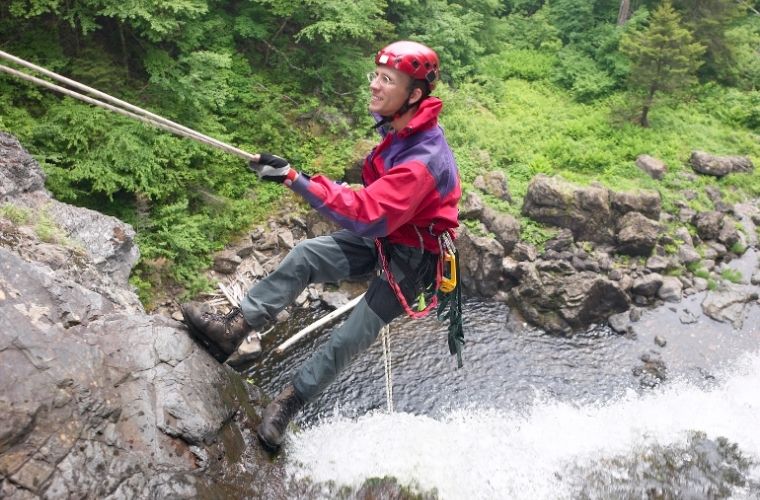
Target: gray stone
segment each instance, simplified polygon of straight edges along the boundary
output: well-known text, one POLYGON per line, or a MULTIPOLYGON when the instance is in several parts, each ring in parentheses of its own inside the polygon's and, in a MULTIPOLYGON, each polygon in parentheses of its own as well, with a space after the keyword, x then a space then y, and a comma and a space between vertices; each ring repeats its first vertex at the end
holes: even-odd
POLYGON ((629 212, 620 219, 617 239, 618 251, 625 254, 637 256, 646 256, 650 255, 656 243, 659 231, 659 224, 652 220, 637 212, 629 212))
POLYGON ((717 240, 729 248, 740 241, 740 235, 735 222, 728 217, 724 217, 723 224, 717 237, 717 240))
POLYGON ((473 184, 476 188, 493 196, 499 199, 511 202, 512 200, 509 190, 506 175, 501 170, 491 170, 482 175, 477 176, 473 184))
POLYGON ((681 245, 678 250, 678 258, 680 262, 687 265, 692 264, 701 260, 701 256, 692 246, 688 245, 681 245))
POLYGON ((620 334, 626 334, 631 332, 632 330, 630 318, 628 312, 623 312, 614 314, 609 317, 608 322, 609 326, 616 332, 620 334))
POLYGON ((295 240, 293 234, 290 230, 284 229, 280 229, 277 233, 277 241, 279 246, 289 250, 295 247, 295 240))
POLYGON ((663 278, 661 287, 657 290, 657 296, 661 299, 667 302, 678 302, 682 299, 683 285, 679 278, 671 276, 667 276, 663 278))
POLYGON ((683 243, 684 245, 693 247, 694 243, 692 237, 687 228, 681 226, 676 229, 675 233, 675 237, 683 243))
POLYGON ((721 177, 733 172, 750 172, 754 170, 754 166, 749 158, 744 156, 718 156, 699 151, 693 151, 690 158, 690 163, 695 172, 702 174, 721 177))
POLYGON ((0 131, 0 203, 3 203, 27 193, 38 191, 45 191, 44 185, 46 176, 37 162, 19 142, 15 137, 0 131))
POLYGON ((611 243, 613 237, 611 229, 613 225, 609 190, 594 186, 583 188, 574 185, 555 177, 548 177, 544 175, 537 175, 530 181, 522 209, 523 214, 537 221, 551 224, 563 228, 570 229, 577 240, 611 243))
POLYGON ((646 268, 652 271, 657 273, 661 273, 671 268, 672 264, 669 258, 663 256, 657 255, 653 255, 647 259, 646 264, 646 268))
POLYGON ((656 335, 654 339, 655 344, 660 347, 665 347, 667 344, 667 340, 663 337, 659 335, 656 335))
POLYGON ((487 206, 482 209, 481 220, 491 233, 493 233, 496 239, 502 245, 504 253, 510 253, 519 240, 520 234, 520 224, 515 217, 509 214, 499 212, 487 206))
POLYGON ((226 250, 214 256, 213 270, 221 274, 230 274, 234 273, 242 262, 242 260, 234 251, 226 250))
POLYGON ((758 292, 756 288, 748 285, 732 285, 734 286, 724 287, 718 290, 708 292, 702 303, 703 312, 710 317, 718 321, 725 322, 730 322, 735 328, 740 329, 742 328, 748 305, 758 299, 758 292))
POLYGON ((661 198, 659 193, 655 191, 635 191, 633 192, 610 192, 610 199, 611 205, 613 212, 614 218, 618 219, 631 212, 637 212, 654 221, 658 221, 661 216, 661 198))
POLYGON ((707 290, 708 286, 708 280, 700 277, 694 277, 694 288, 699 292, 707 290))
POLYGON ((459 229, 459 236, 457 240, 457 247, 460 257, 461 282, 466 292, 478 294, 485 297, 493 297, 499 289, 500 279, 502 272, 502 261, 505 253, 501 244, 493 239, 474 235, 463 225, 459 229))
POLYGON ((635 294, 646 297, 651 297, 655 295, 663 284, 663 277, 655 272, 634 280, 632 287, 632 290, 635 294))
POLYGON ((476 193, 470 191, 465 193, 460 203, 459 210, 460 217, 464 219, 480 219, 484 206, 483 202, 476 193))
POLYGON ((718 211, 698 212, 694 217, 693 222, 697 230, 699 237, 703 240, 713 240, 718 238, 723 224, 724 214, 718 211))
POLYGON ((651 177, 655 179, 662 179, 667 170, 666 164, 663 161, 648 155, 640 155, 636 158, 635 165, 645 172, 651 177))
POLYGON ((524 242, 518 242, 512 251, 512 256, 519 261, 526 261, 531 262, 535 261, 538 255, 536 248, 532 245, 524 242))

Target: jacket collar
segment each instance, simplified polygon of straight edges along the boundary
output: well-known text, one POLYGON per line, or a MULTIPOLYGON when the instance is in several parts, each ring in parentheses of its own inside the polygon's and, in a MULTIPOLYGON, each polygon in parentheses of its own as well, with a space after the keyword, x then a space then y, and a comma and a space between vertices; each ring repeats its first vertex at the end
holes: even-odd
POLYGON ((397 135, 402 138, 407 137, 421 130, 424 130, 436 126, 438 122, 438 117, 443 106, 442 101, 436 97, 428 97, 419 104, 416 112, 405 128, 397 132, 397 135))

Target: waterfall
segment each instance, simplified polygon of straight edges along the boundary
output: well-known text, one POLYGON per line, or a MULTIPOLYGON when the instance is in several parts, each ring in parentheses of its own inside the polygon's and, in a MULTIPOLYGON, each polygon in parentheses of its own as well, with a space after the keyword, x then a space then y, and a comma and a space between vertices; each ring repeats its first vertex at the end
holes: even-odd
MULTIPOLYGON (((325 419, 289 437, 287 456, 289 472, 296 478, 308 478, 317 482, 334 481, 337 485, 358 488, 367 478, 389 476, 422 492, 436 489, 440 499, 479 498, 540 499, 577 498, 581 490, 589 498, 609 498, 611 485, 629 482, 633 491, 646 490, 646 481, 631 476, 631 470, 641 469, 647 462, 668 450, 682 466, 695 459, 701 448, 689 440, 697 431, 710 440, 721 438, 737 444, 739 453, 755 463, 744 472, 744 478, 757 485, 760 480, 760 434, 757 421, 760 414, 760 352, 744 355, 716 373, 709 389, 686 380, 673 380, 655 390, 643 392, 630 390, 621 396, 592 403, 558 402, 540 394, 526 408, 505 410, 484 405, 441 412, 437 417, 376 411, 354 419, 338 416, 325 419)), ((734 498, 757 493, 746 493, 731 484, 734 498)), ((712 467, 723 467, 727 457, 720 457, 712 467)), ((711 478, 703 478, 705 485, 695 487, 710 487, 711 478)), ((679 479, 688 483, 692 478, 679 479)))

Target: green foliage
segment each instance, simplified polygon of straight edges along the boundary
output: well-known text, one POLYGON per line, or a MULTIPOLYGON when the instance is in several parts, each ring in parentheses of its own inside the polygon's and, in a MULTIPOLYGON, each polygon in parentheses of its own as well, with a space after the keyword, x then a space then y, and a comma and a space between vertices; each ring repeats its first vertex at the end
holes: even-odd
POLYGON ((552 74, 559 60, 557 54, 530 49, 506 49, 496 54, 492 54, 482 57, 479 61, 476 72, 481 78, 497 78, 501 79, 518 78, 530 81, 548 79, 552 74))
POLYGON ((580 101, 585 102, 609 94, 614 87, 616 83, 605 71, 600 70, 592 58, 569 48, 560 51, 558 67, 555 74, 555 81, 568 90, 580 101))
POLYGON ((699 57, 704 51, 704 47, 698 43, 693 42, 691 33, 680 25, 682 19, 667 0, 652 13, 649 27, 643 31, 626 33, 621 42, 621 50, 632 60, 630 83, 632 87, 641 90, 645 97, 640 122, 642 126, 648 126, 647 115, 656 92, 671 92, 685 87, 694 81, 694 73, 701 63, 699 57))
POLYGON ((737 270, 729 268, 724 268, 721 272, 721 277, 725 280, 729 281, 736 284, 741 283, 742 279, 742 273, 737 270))
POLYGON ((7 219, 15 225, 26 225, 30 222, 32 215, 28 209, 9 203, 6 203, 0 206, 0 217, 7 219))
POLYGON ((745 253, 747 249, 747 246, 743 243, 740 241, 738 241, 731 245, 730 250, 731 252, 737 255, 741 255, 745 253))

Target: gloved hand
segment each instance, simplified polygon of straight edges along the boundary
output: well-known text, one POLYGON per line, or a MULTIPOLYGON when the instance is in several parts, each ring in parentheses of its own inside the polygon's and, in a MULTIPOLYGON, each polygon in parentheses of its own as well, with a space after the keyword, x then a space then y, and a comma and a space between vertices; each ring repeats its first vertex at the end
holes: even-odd
POLYGON ((258 162, 251 160, 248 166, 251 171, 257 173, 262 180, 281 183, 288 179, 293 181, 297 173, 292 169, 287 160, 278 156, 265 153, 260 153, 258 162))

